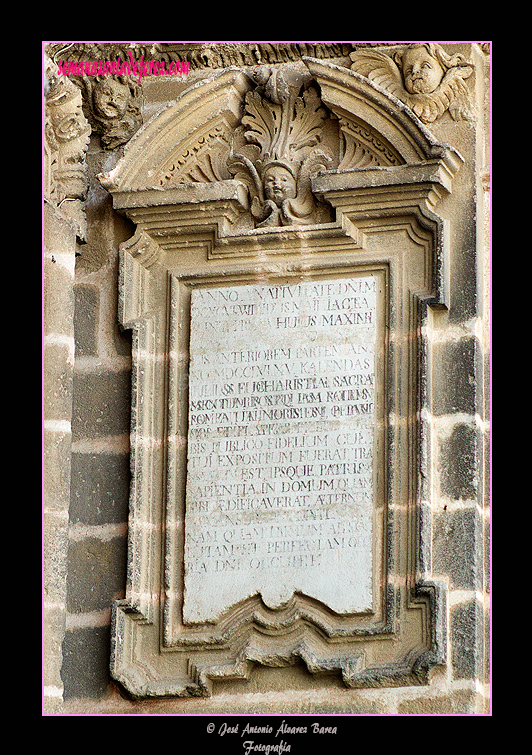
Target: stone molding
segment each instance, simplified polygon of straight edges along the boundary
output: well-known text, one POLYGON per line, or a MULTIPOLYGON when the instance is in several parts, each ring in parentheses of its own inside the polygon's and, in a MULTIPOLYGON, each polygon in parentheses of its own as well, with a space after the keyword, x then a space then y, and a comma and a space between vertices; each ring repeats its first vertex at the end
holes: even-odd
POLYGON ((174 61, 189 61, 191 69, 215 69, 233 66, 245 66, 268 65, 297 62, 304 56, 327 59, 341 59, 348 63, 350 52, 360 46, 350 43, 328 43, 324 42, 310 43, 303 42, 213 43, 117 43, 109 42, 104 44, 92 43, 76 43, 65 49, 63 43, 55 43, 48 46, 49 53, 52 57, 63 47, 62 59, 76 61, 101 58, 110 59, 121 55, 123 60, 132 51, 147 58, 155 58, 166 63, 174 61))
MULTIPOLYGON (((300 42, 254 43, 73 43, 67 46, 57 43, 46 46, 50 56, 61 54, 61 59, 67 61, 128 59, 128 55, 160 60, 166 63, 188 61, 192 72, 203 69, 210 70, 232 67, 246 68, 250 72, 257 68, 293 63, 300 64, 307 58, 330 61, 360 73, 402 101, 425 123, 432 123, 448 111, 454 120, 471 119, 473 115, 466 81, 471 75, 474 66, 460 54, 448 55, 440 44, 430 43, 400 45, 368 43, 306 43, 300 42), (416 67, 416 81, 405 77, 407 57, 410 70, 416 67), (431 68, 431 76, 427 78, 427 68, 431 68)), ((141 97, 142 86, 129 76, 102 76, 72 76, 72 81, 82 90, 84 111, 94 133, 100 134, 103 149, 113 149, 128 142, 142 124, 141 97)), ((359 144, 358 160, 373 155, 375 145, 381 158, 384 154, 382 146, 374 143, 375 134, 366 134, 367 142, 352 118, 345 131, 354 130, 355 141, 359 144)), ((394 160, 396 156, 388 155, 388 159, 394 160)))
POLYGON ((173 223, 169 208, 178 213, 187 204, 204 201, 218 216, 218 236, 241 235, 265 226, 317 225, 333 221, 318 194, 312 192, 312 181, 316 175, 366 168, 378 168, 439 161, 443 172, 450 178, 460 165, 461 157, 452 147, 438 143, 422 124, 391 95, 383 92, 357 73, 330 63, 308 59, 306 63, 321 91, 321 105, 316 105, 316 89, 309 85, 310 76, 295 75, 290 85, 282 73, 277 73, 275 87, 286 92, 284 102, 271 83, 275 73, 266 67, 258 75, 261 86, 247 73, 233 68, 216 75, 208 82, 209 102, 204 104, 205 85, 200 81, 189 88, 170 106, 148 122, 130 143, 128 151, 111 172, 100 176, 101 183, 113 194, 115 207, 128 211, 131 219, 138 223, 141 215, 157 223, 156 234, 166 246, 172 238, 171 227, 165 227, 165 217, 173 223), (285 198, 276 205, 265 197, 263 175, 269 164, 294 177, 295 198, 285 198), (286 133, 293 133, 299 120, 306 132, 299 157, 286 138, 280 143, 281 124, 286 133))

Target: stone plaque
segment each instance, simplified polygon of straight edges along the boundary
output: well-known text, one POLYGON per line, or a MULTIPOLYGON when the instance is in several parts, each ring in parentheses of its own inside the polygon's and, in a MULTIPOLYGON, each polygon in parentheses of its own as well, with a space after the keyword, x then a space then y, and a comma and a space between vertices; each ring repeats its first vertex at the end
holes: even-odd
POLYGON ((293 283, 197 287, 192 291, 191 314, 188 453, 185 528, 185 589, 183 615, 186 624, 216 622, 230 608, 259 592, 267 608, 281 609, 296 591, 318 600, 340 615, 370 612, 373 606, 373 465, 375 434, 375 369, 377 326, 377 289, 375 276, 367 274, 341 278, 322 278, 293 283))

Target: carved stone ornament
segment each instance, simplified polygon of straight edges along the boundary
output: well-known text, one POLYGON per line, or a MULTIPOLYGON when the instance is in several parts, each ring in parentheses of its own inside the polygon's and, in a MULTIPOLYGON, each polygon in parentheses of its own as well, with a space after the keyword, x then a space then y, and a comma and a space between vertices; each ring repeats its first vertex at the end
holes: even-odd
POLYGON ((120 247, 119 316, 123 327, 133 330, 133 354, 129 552, 126 598, 113 604, 111 675, 135 698, 215 694, 226 680, 247 680, 256 665, 278 667, 302 663, 311 674, 336 674, 347 687, 426 684, 433 665, 445 663, 446 587, 432 572, 430 501, 432 485, 431 389, 417 377, 430 372, 426 322, 428 306, 444 307, 448 300, 448 221, 436 213, 437 205, 452 193, 453 179, 463 161, 456 149, 438 142, 409 109, 364 76, 324 60, 305 58, 306 73, 229 68, 192 85, 135 133, 114 169, 99 178, 112 195, 114 207, 136 223, 136 233, 120 247))
POLYGON ((409 107, 420 119, 423 123, 432 123, 448 111, 454 120, 471 120, 471 106, 469 100, 469 92, 464 80, 472 74, 473 66, 460 54, 448 55, 438 43, 410 44, 392 57, 384 52, 368 49, 356 51, 350 54, 352 70, 363 75, 395 96, 409 107))
POLYGON ((45 116, 44 145, 45 149, 44 172, 44 199, 62 209, 78 226, 78 235, 83 241, 86 237, 86 222, 83 206, 88 187, 88 175, 85 157, 88 146, 91 129, 83 113, 81 92, 67 78, 56 75, 56 66, 47 57, 45 68, 46 85, 45 100, 45 116))
MULTIPOLYGON (((80 76, 70 73, 68 79, 81 90, 84 115, 90 124, 93 133, 100 135, 100 143, 103 148, 110 150, 128 142, 142 124, 141 101, 141 88, 133 76, 121 75, 86 75, 80 76)), ((87 61, 116 60, 121 55, 123 60, 128 60, 128 53, 132 55, 131 48, 140 56, 145 48, 139 49, 134 45, 111 45, 92 43, 75 43, 65 46, 58 43, 47 45, 48 54, 60 61, 74 62, 87 61)), ((61 80, 68 77, 61 75, 61 80)))
POLYGON ((244 128, 236 131, 227 167, 235 177, 247 184, 251 199, 251 213, 258 227, 316 223, 329 219, 328 208, 318 205, 311 192, 311 178, 319 172, 332 167, 332 157, 328 151, 320 148, 323 123, 328 116, 322 105, 315 87, 304 88, 302 76, 265 68, 259 70, 255 77, 262 86, 246 95, 246 110, 242 122, 244 128))
POLYGON ((80 83, 88 117, 94 132, 100 134, 101 145, 106 149, 114 149, 130 140, 133 135, 142 124, 142 117, 140 107, 140 99, 141 87, 129 76, 114 75, 116 76, 84 76, 80 83))
POLYGON ((138 60, 141 55, 146 59, 155 59, 164 61, 167 69, 170 62, 189 61, 191 70, 203 71, 236 66, 242 67, 248 66, 282 64, 301 61, 304 56, 322 59, 332 59, 336 62, 347 63, 349 53, 356 47, 351 43, 260 42, 256 43, 196 43, 154 42, 150 43, 108 42, 102 44, 90 42, 70 44, 66 49, 63 43, 53 43, 48 46, 49 54, 52 58, 61 49, 61 59, 70 60, 96 60, 100 58, 113 59, 119 56, 124 60, 132 50, 138 60))

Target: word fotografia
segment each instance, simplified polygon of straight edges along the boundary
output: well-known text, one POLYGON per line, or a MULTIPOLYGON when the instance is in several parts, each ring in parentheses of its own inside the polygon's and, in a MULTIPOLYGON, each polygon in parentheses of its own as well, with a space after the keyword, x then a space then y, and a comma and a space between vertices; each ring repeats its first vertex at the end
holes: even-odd
POLYGON ((273 754, 280 755, 283 753, 291 751, 291 745, 286 743, 282 740, 277 744, 273 745, 261 743, 256 743, 252 740, 246 740, 243 744, 245 755, 249 755, 253 752, 259 752, 264 753, 267 755, 273 754))
POLYGON ((108 76, 117 75, 138 76, 139 85, 143 76, 154 75, 185 75, 189 73, 190 67, 190 61, 171 61, 166 69, 164 60, 145 60, 141 54, 140 60, 133 60, 132 52, 128 50, 129 60, 122 61, 120 57, 113 61, 58 61, 58 74, 63 76, 72 75, 108 76))

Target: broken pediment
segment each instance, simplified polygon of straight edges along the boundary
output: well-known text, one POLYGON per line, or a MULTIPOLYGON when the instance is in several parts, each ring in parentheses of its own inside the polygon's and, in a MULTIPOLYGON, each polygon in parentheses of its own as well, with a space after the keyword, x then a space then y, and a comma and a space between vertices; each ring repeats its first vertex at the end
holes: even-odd
MULTIPOLYGON (((204 146, 212 147, 216 155, 218 141, 227 144, 226 151, 228 150, 230 135, 239 123, 243 110, 242 100, 250 86, 249 78, 244 72, 231 69, 213 77, 209 82, 199 82, 188 89, 173 103, 152 117, 135 136, 128 145, 127 151, 112 172, 104 177, 105 184, 111 189, 122 192, 183 183, 187 171, 202 162, 198 157, 204 146)), ((215 169, 207 169, 204 178, 197 177, 191 180, 225 180, 230 174, 222 175, 215 169)), ((208 159, 216 162, 211 153, 208 159)))
POLYGON ((99 178, 114 196, 115 206, 125 211, 135 223, 147 230, 153 218, 159 235, 166 233, 165 219, 170 206, 175 210, 203 200, 212 212, 203 219, 217 226, 219 236, 244 234, 255 229, 319 225, 336 221, 334 211, 324 195, 316 191, 312 181, 324 174, 439 162, 451 178, 461 159, 450 146, 439 144, 407 108, 364 76, 331 63, 308 58, 304 72, 265 66, 246 71, 231 68, 190 87, 175 102, 153 117, 132 139, 123 157, 111 172, 99 178))

